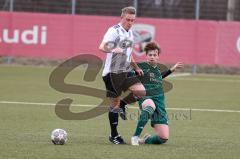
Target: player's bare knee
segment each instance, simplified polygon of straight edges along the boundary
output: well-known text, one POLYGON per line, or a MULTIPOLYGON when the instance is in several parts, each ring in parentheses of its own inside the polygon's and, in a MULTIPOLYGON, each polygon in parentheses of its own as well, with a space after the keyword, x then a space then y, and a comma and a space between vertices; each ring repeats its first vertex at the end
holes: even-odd
POLYGON ((145 100, 144 101, 142 104, 143 109, 148 106, 152 107, 154 111, 156 108, 155 104, 152 99, 147 99, 145 100))

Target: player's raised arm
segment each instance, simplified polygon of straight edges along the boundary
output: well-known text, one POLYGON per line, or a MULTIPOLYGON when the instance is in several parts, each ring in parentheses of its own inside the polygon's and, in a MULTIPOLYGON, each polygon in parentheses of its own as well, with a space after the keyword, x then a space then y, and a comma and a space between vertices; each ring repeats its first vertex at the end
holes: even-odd
POLYGON ((176 64, 169 69, 161 73, 163 79, 164 78, 165 78, 175 71, 177 69, 183 68, 183 66, 184 66, 182 62, 177 62, 176 64))
POLYGON ((181 62, 177 62, 175 65, 170 68, 171 72, 173 72, 177 69, 183 68, 184 66, 185 65, 181 62))

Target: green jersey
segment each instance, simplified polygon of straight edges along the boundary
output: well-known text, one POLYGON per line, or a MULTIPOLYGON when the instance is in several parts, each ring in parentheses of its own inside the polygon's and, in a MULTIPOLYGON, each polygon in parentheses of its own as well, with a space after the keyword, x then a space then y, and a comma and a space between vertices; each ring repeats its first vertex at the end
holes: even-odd
POLYGON ((146 97, 151 98, 158 96, 164 96, 162 81, 162 77, 159 65, 155 66, 155 67, 150 65, 150 64, 146 62, 137 63, 139 64, 137 65, 143 70, 144 74, 144 75, 139 77, 139 78, 141 82, 144 86, 146 90, 146 97))
POLYGON ((151 117, 151 125, 153 128, 155 124, 164 124, 168 125, 168 120, 167 113, 165 109, 165 100, 162 82, 162 75, 160 70, 160 66, 158 65, 154 67, 150 65, 150 64, 146 62, 141 62, 143 63, 138 63, 138 66, 143 70, 144 74, 144 75, 139 77, 139 78, 141 82, 144 86, 146 90, 146 96, 138 101, 140 109, 142 109, 142 103, 147 99, 152 99, 156 107, 156 108, 153 115, 151 117))

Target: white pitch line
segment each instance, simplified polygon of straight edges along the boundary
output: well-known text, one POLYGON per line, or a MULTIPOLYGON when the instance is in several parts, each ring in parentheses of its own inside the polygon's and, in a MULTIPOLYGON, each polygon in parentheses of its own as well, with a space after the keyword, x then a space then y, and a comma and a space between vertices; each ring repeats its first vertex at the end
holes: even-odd
POLYGON ((176 77, 181 77, 190 76, 192 74, 190 73, 176 73, 171 75, 167 78, 170 78, 173 77, 171 78, 176 77))
MULTIPOLYGON (((8 101, 0 101, 0 104, 13 104, 28 105, 33 105, 48 106, 54 106, 57 104, 55 103, 46 103, 32 102, 22 102, 8 101)), ((71 106, 86 107, 93 107, 96 105, 92 105, 78 104, 71 104, 71 106)))
POLYGON ((190 111, 194 111, 209 112, 220 112, 235 113, 240 113, 240 110, 231 110, 221 109, 223 110, 219 109, 204 109, 190 108, 165 108, 168 110, 181 110, 190 111))
MULTIPOLYGON (((177 78, 177 80, 181 80, 192 81, 201 81, 216 82, 232 82, 230 83, 236 82, 240 82, 240 79, 214 79, 210 77, 211 78, 202 78, 195 77, 191 78, 177 78)), ((168 77, 166 77, 171 79, 172 78, 179 77, 183 77, 190 76, 193 74, 189 73, 174 73, 176 74, 172 74, 168 77)))
MULTIPOLYGON (((189 108, 167 108, 165 109, 170 110, 187 111, 192 111, 209 112, 218 112, 235 113, 240 113, 240 110, 231 110, 221 109, 223 110, 219 109, 205 109, 189 108)), ((29 102, 24 102, 8 101, 0 101, 0 104, 10 104, 27 105, 31 105, 48 106, 54 106, 57 104, 55 103, 45 103, 29 102)), ((82 107, 95 107, 98 105, 93 105, 77 104, 71 104, 71 106, 82 107)), ((138 107, 127 107, 130 109, 138 109, 138 107)))
POLYGON ((239 83, 240 81, 239 79, 218 79, 204 78, 205 79, 201 78, 194 77, 192 78, 177 78, 177 80, 190 81, 199 81, 204 82, 202 81, 213 82, 224 82, 237 83, 235 82, 239 83))

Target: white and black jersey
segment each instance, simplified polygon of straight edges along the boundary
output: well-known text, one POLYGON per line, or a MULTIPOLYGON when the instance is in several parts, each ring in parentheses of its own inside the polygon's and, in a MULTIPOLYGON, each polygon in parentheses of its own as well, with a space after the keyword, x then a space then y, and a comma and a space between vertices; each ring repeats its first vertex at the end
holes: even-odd
POLYGON ((108 43, 116 47, 119 47, 123 49, 124 50, 123 53, 111 53, 113 52, 107 53, 103 72, 102 76, 106 76, 109 73, 116 73, 129 72, 132 68, 130 64, 131 62, 131 56, 133 48, 133 41, 134 39, 132 30, 127 31, 120 25, 122 24, 117 24, 117 25, 110 27, 106 33, 105 34, 103 40, 103 42, 108 43))

